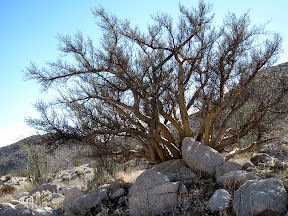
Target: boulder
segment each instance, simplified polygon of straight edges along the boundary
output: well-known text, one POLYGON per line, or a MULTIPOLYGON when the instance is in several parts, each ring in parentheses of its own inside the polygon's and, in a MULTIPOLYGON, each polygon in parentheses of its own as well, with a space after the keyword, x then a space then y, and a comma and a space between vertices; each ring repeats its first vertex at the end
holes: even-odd
POLYGON ((243 167, 239 164, 235 162, 227 161, 225 161, 222 166, 216 167, 215 169, 215 173, 216 171, 215 177, 218 178, 223 175, 232 171, 241 170, 242 168, 243 167))
POLYGON ((185 182, 187 180, 194 180, 198 178, 197 174, 194 172, 189 168, 185 166, 186 167, 181 167, 180 169, 177 177, 178 181, 182 181, 185 182))
POLYGON ((216 179, 217 184, 222 185, 226 185, 238 187, 245 183, 246 181, 251 180, 256 180, 261 179, 261 176, 259 174, 252 172, 248 172, 243 170, 240 170, 236 171, 232 171, 221 176, 216 179))
POLYGON ((209 209, 211 213, 214 213, 225 210, 225 209, 229 208, 230 204, 231 196, 227 191, 223 189, 220 189, 216 191, 215 192, 212 196, 207 203, 209 209))
POLYGON ((37 205, 33 203, 29 202, 23 202, 21 203, 17 205, 16 204, 16 209, 32 209, 30 210, 34 209, 37 209, 37 205))
POLYGON ((169 160, 156 165, 151 169, 155 171, 157 172, 164 173, 178 173, 182 167, 187 167, 185 163, 182 159, 172 159, 174 160, 169 160))
POLYGON ((65 195, 67 191, 70 191, 68 190, 72 189, 72 187, 66 186, 61 186, 60 188, 59 186, 58 193, 64 195, 65 195))
POLYGON ((183 139, 182 146, 182 151, 183 159, 184 161, 191 170, 195 172, 200 174, 205 177, 214 177, 215 173, 215 167, 221 166, 224 162, 224 159, 222 155, 217 151, 209 147, 204 145, 190 137, 187 137, 183 139))
POLYGON ((118 198, 122 196, 124 196, 125 192, 126 191, 122 188, 119 188, 118 190, 111 194, 109 198, 112 199, 118 198))
POLYGON ((157 185, 165 184, 170 182, 169 178, 165 175, 158 172, 156 172, 152 170, 148 170, 144 172, 139 176, 138 176, 135 182, 130 189, 129 192, 128 196, 130 197, 133 194, 139 191, 143 191, 147 189, 150 189, 156 186, 157 185))
POLYGON ((121 197, 120 197, 118 201, 118 205, 122 206, 120 205, 124 204, 128 202, 128 197, 127 196, 123 196, 121 197))
POLYGON ((109 182, 109 186, 108 184, 107 187, 110 193, 113 193, 121 188, 121 183, 119 182, 114 181, 110 183, 109 182))
POLYGON ((65 196, 61 194, 56 193, 52 193, 54 194, 51 194, 51 201, 50 199, 51 204, 55 204, 62 203, 64 202, 65 196))
POLYGON ((25 198, 29 197, 29 193, 28 192, 24 192, 14 198, 18 199, 16 200, 21 200, 21 199, 25 200, 25 198))
MULTIPOLYGON (((41 208, 37 208, 37 206, 33 203, 29 203, 23 202, 25 203, 21 203, 17 205, 16 204, 15 210, 16 208, 16 214, 14 215, 18 215, 35 216, 53 216, 53 209, 48 207, 41 208)), ((14 214, 10 215, 12 216, 14 214)))
POLYGON ((77 214, 82 215, 86 215, 89 211, 89 210, 98 206, 101 202, 102 201, 108 197, 108 189, 105 187, 102 188, 85 195, 78 198, 74 201, 70 209, 77 214))
POLYGON ((251 162, 256 166, 261 164, 272 165, 272 157, 269 155, 265 153, 258 153, 256 154, 252 157, 250 159, 251 162))
POLYGON ((42 207, 44 208, 39 208, 32 211, 32 215, 35 216, 54 216, 55 214, 53 213, 53 209, 48 207, 42 207))
POLYGON ((83 196, 84 194, 79 188, 75 187, 73 188, 67 189, 64 196, 65 196, 63 203, 63 209, 68 212, 71 207, 74 201, 79 197, 83 196))
POLYGON ((193 180, 197 178, 197 174, 194 172, 189 168, 187 166, 183 160, 181 159, 176 159, 172 160, 169 160, 156 165, 151 169, 155 171, 167 175, 171 182, 172 181, 180 181, 184 182, 187 180, 193 180))
POLYGON ((179 187, 179 183, 171 183, 166 175, 156 172, 152 170, 147 170, 140 175, 136 180, 129 192, 129 212, 131 216, 138 215, 158 215, 171 212, 176 205, 177 201, 179 187))
POLYGON ((243 170, 246 170, 255 168, 255 165, 249 162, 247 162, 243 164, 242 167, 243 170))
POLYGON ((16 215, 16 210, 15 206, 10 203, 0 203, 0 216, 16 215))
POLYGON ((43 184, 37 187, 29 193, 29 197, 30 196, 36 193, 36 192, 40 192, 41 193, 43 191, 50 191, 52 193, 56 193, 57 191, 57 185, 55 184, 49 183, 47 184, 43 184))
POLYGON ((233 209, 236 214, 240 216, 257 215, 284 215, 287 211, 286 207, 288 199, 286 190, 279 179, 275 178, 268 178, 270 179, 256 180, 252 180, 248 181, 239 188, 234 194, 233 205, 233 209))

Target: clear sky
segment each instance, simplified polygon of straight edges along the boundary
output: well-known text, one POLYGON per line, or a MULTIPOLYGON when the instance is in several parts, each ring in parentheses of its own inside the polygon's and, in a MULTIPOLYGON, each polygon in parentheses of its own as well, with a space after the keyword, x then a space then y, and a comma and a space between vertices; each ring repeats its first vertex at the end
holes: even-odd
MULTIPOLYGON (((24 69, 29 66, 30 62, 34 62, 39 66, 45 66, 45 61, 54 60, 60 55, 57 49, 58 43, 56 36, 59 34, 64 35, 76 33, 79 29, 85 35, 98 40, 101 35, 101 33, 95 24, 96 21, 91 13, 91 9, 100 6, 122 18, 126 18, 132 21, 133 24, 143 28, 151 21, 150 15, 160 11, 167 12, 177 19, 179 2, 188 7, 193 6, 197 6, 199 0, 120 0, 10 0, 0 0, 0 104, 0 147, 11 144, 34 133, 33 129, 29 129, 25 124, 23 120, 27 117, 36 115, 34 110, 33 103, 42 98, 49 100, 53 98, 54 93, 40 93, 40 86, 33 81, 24 81, 24 69)), ((239 15, 250 9, 250 15, 252 22, 256 24, 263 23, 271 20, 267 28, 272 31, 278 32, 284 37, 283 44, 284 52, 278 62, 279 63, 288 62, 288 28, 287 26, 288 14, 287 10, 288 6, 288 0, 243 0, 239 1, 229 0, 207 0, 205 1, 213 3, 213 11, 215 14, 215 22, 220 25, 224 16, 228 11, 233 12, 239 15)))

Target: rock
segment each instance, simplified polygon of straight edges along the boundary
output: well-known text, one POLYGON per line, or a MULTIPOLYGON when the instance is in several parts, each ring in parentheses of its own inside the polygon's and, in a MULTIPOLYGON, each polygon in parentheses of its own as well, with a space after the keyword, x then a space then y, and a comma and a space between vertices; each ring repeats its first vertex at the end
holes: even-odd
POLYGON ((29 197, 29 193, 28 192, 24 192, 19 195, 15 197, 17 198, 15 199, 19 200, 24 199, 28 197, 29 197))
POLYGON ((67 191, 70 191, 68 190, 72 189, 72 187, 66 186, 61 186, 58 190, 59 193, 63 195, 65 195, 67 191))
POLYGON ((37 208, 37 205, 33 203, 28 202, 23 202, 15 206, 17 214, 16 215, 36 216, 50 216, 54 215, 52 213, 53 209, 48 207, 44 208, 37 208))
POLYGON ((152 170, 148 170, 144 172, 139 176, 138 176, 135 182, 130 189, 129 192, 128 196, 130 197, 133 194, 138 191, 143 191, 147 189, 150 189, 156 186, 157 185, 165 184, 170 182, 169 178, 165 175, 158 172, 156 172, 152 170))
POLYGON ((239 216, 258 215, 283 215, 287 212, 286 206, 288 198, 287 193, 284 187, 279 179, 275 178, 269 178, 271 179, 256 180, 252 180, 248 181, 244 184, 234 193, 233 208, 234 212, 239 216))
POLYGON ((78 198, 84 195, 84 194, 79 188, 75 187, 70 189, 69 189, 66 191, 64 196, 65 196, 63 203, 63 209, 68 212, 71 207, 74 201, 78 198))
POLYGON ((198 178, 197 174, 194 172, 189 168, 185 166, 186 167, 181 167, 178 174, 177 179, 179 181, 185 182, 187 180, 194 180, 198 178))
POLYGON ((33 203, 29 202, 23 202, 21 203, 17 205, 16 204, 16 209, 32 209, 30 210, 34 209, 37 209, 37 205, 33 203))
POLYGON ((182 159, 175 159, 173 160, 169 160, 156 165, 151 169, 157 172, 164 173, 175 173, 179 172, 180 168, 185 167, 187 167, 185 163, 182 159))
POLYGON ((17 205, 21 203, 19 200, 11 200, 8 202, 14 205, 17 205))
POLYGON ((287 167, 287 166, 288 165, 283 162, 276 160, 275 164, 273 165, 273 169, 283 170, 284 169, 287 167))
POLYGON ((211 213, 214 213, 225 210, 225 209, 229 208, 230 204, 231 196, 227 191, 223 189, 220 189, 216 191, 215 192, 212 196, 207 203, 209 209, 211 213))
POLYGON ((51 196, 52 201, 54 199, 63 199, 66 197, 64 195, 56 193, 53 193, 51 196))
POLYGON ((168 177, 170 182, 177 182, 178 180, 178 174, 174 173, 167 172, 162 174, 166 175, 168 177))
POLYGON ((32 215, 35 216, 54 216, 55 214, 53 213, 53 209, 48 207, 43 207, 45 208, 39 208, 32 211, 32 215))
POLYGON ((124 196, 125 192, 126 191, 122 188, 119 188, 118 190, 111 194, 109 198, 112 199, 118 198, 122 196, 124 196))
POLYGON ((121 182, 121 188, 122 188, 127 191, 132 187, 133 183, 129 182, 121 182))
POLYGON ((260 164, 266 164, 270 165, 272 164, 272 160, 271 156, 265 153, 259 153, 257 154, 256 154, 252 157, 250 159, 251 162, 256 166, 260 164))
POLYGON ((239 164, 235 162, 227 161, 225 161, 222 166, 216 167, 215 169, 215 173, 216 171, 215 177, 218 178, 223 175, 232 171, 241 170, 242 168, 243 167, 239 164))
POLYGON ((106 188, 102 188, 85 195, 78 198, 74 201, 70 209, 77 214, 84 215, 86 215, 89 210, 89 209, 94 208, 101 203, 101 201, 107 198, 108 196, 108 189, 106 188))
POLYGON ((185 163, 182 159, 176 159, 172 160, 169 160, 156 165, 151 169, 155 171, 167 175, 171 182, 172 181, 183 181, 197 178, 197 174, 187 167, 185 163))
POLYGON ((118 205, 120 206, 124 204, 124 205, 128 203, 128 197, 127 196, 124 196, 120 197, 118 201, 118 205))
POLYGON ((120 182, 116 182, 115 181, 111 182, 108 186, 107 185, 109 192, 113 193, 121 188, 121 183, 120 182))
POLYGON ((10 203, 0 203, 0 216, 5 216, 12 215, 10 216, 16 215, 16 210, 15 206, 10 203))
POLYGON ((240 170, 236 171, 232 171, 221 176, 216 179, 217 184, 218 184, 223 186, 224 185, 234 186, 238 187, 245 183, 246 181, 251 180, 256 180, 261 179, 261 176, 259 174, 252 172, 248 172, 243 170, 240 170))
POLYGON ((243 164, 242 167, 243 170, 248 170, 250 168, 255 168, 255 165, 251 163, 247 162, 243 164))
POLYGON ((164 213, 170 213, 177 203, 177 198, 179 187, 179 183, 171 183, 166 175, 156 172, 152 170, 147 170, 140 175, 136 180, 129 192, 129 212, 131 216, 138 215, 158 215, 164 213))
POLYGON ((46 184, 43 184, 37 187, 29 193, 29 197, 30 196, 36 193, 36 192, 40 192, 41 193, 43 191, 50 191, 52 193, 57 193, 57 185, 55 184, 50 183, 46 184))
POLYGON ((200 143, 201 142, 195 141, 193 138, 185 137, 182 143, 182 150, 183 160, 192 171, 199 173, 205 177, 214 177, 215 173, 215 167, 221 166, 224 162, 224 158, 223 157, 220 153, 213 149, 200 143))
POLYGON ((118 201, 118 205, 120 205, 124 204, 128 202, 128 197, 127 196, 123 196, 121 197, 120 197, 118 201))

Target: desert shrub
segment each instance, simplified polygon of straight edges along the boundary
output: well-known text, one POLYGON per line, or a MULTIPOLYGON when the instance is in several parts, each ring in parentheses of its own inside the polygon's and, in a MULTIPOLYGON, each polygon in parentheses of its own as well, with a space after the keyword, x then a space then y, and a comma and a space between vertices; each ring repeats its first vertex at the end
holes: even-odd
POLYGON ((3 185, 0 189, 0 194, 1 196, 5 194, 9 194, 14 192, 16 189, 14 186, 10 185, 3 185))
POLYGON ((22 170, 18 171, 16 175, 20 177, 29 177, 29 175, 27 171, 25 170, 22 170))

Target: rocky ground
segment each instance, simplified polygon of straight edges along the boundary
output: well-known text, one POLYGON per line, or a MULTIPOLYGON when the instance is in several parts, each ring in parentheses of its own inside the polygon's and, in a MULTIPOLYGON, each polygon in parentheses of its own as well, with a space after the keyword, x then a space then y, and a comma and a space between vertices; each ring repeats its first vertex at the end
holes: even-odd
POLYGON ((129 175, 125 172, 110 179, 104 184, 95 188, 95 170, 90 164, 86 164, 58 172, 53 182, 35 187, 30 186, 27 178, 3 176, 0 181, 2 191, 2 195, 0 206, 0 215, 37 215, 41 216, 64 215, 145 215, 244 215, 287 215, 288 198, 287 194, 288 184, 288 172, 287 163, 288 149, 287 142, 280 140, 273 144, 268 144, 261 149, 259 153, 248 154, 232 161, 225 161, 222 155, 212 149, 197 142, 187 137, 183 143, 183 160, 171 160, 154 166, 150 164, 146 170, 134 172, 129 175), (3 190, 7 185, 14 186, 17 191, 10 191, 11 195, 3 192, 3 190))

